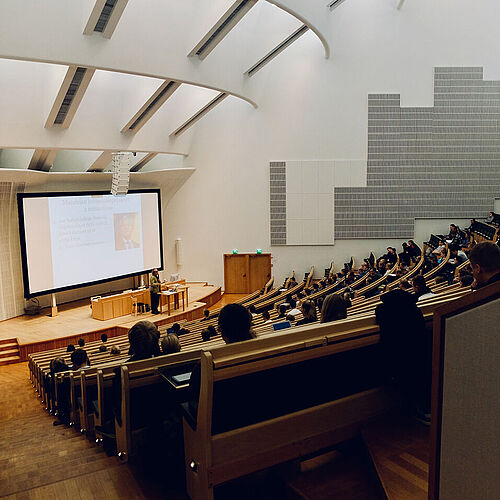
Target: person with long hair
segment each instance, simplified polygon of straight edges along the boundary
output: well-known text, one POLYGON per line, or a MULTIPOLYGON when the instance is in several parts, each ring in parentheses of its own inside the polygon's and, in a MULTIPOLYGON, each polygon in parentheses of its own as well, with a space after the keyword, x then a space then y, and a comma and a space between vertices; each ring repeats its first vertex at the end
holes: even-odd
POLYGON ((345 300, 341 296, 333 294, 329 294, 324 300, 321 311, 321 318, 320 322, 322 323, 334 321, 347 318, 347 305, 345 300))

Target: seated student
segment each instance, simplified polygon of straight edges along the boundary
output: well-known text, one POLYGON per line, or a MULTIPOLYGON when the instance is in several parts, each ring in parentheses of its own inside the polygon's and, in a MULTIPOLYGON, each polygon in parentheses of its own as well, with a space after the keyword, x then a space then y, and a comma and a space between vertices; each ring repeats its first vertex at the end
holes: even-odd
POLYGON ((278 318, 284 318, 286 316, 287 306, 285 304, 281 304, 279 307, 279 311, 278 318))
POLYGON ((443 240, 439 240, 439 242, 438 246, 434 249, 432 253, 438 255, 440 255, 442 251, 442 250, 446 248, 446 242, 443 240))
POLYGON ((375 281, 381 278, 382 276, 375 268, 371 268, 369 271, 369 278, 372 278, 373 281, 375 281))
POLYGON ((488 223, 492 223, 494 221, 495 217, 495 216, 494 212, 489 212, 489 214, 486 218, 485 221, 488 223))
POLYGON ((403 251, 399 254, 400 262, 404 262, 408 267, 411 263, 411 261, 410 250, 408 245, 405 241, 402 245, 403 251))
POLYGON ((420 301, 435 296, 435 295, 426 284, 426 281, 423 275, 417 275, 412 282, 414 293, 417 301, 420 301))
POLYGON ((174 333, 178 335, 179 332, 181 328, 179 323, 174 323, 171 328, 173 332, 174 333))
POLYGON ((128 361, 135 361, 150 358, 160 354, 158 343, 157 330, 158 330, 155 324, 149 321, 144 320, 138 322, 130 328, 128 335, 130 346, 130 352, 132 355, 128 361))
POLYGON ((294 299, 290 299, 289 301, 290 311, 288 311, 288 315, 296 316, 300 314, 301 312, 296 306, 296 302, 294 299))
POLYGON ((77 349, 71 353, 71 360, 72 364, 71 369, 75 371, 80 369, 89 367, 90 365, 86 351, 83 349, 77 349))
POLYGON ((120 355, 121 353, 120 347, 116 345, 112 345, 110 351, 110 355, 120 355))
POLYGON ((496 244, 492 242, 481 242, 472 249, 469 255, 474 280, 472 288, 477 290, 493 283, 500 281, 500 247, 496 244))
POLYGON ((211 337, 215 337, 217 335, 217 331, 215 327, 216 326, 210 325, 207 329, 210 333, 211 337))
POLYGON ((301 310, 304 318, 296 322, 296 326, 298 326, 310 323, 317 321, 316 310, 316 306, 313 300, 305 300, 301 306, 301 310))
POLYGON ((459 280, 460 284, 460 288, 466 288, 471 287, 474 281, 474 279, 473 275, 466 273, 468 274, 464 274, 460 275, 459 280))
POLYGON ((262 317, 264 321, 264 324, 272 323, 272 321, 270 317, 270 314, 268 310, 266 310, 262 312, 262 317))
POLYGON ((75 351, 75 346, 73 344, 69 344, 67 347, 66 353, 67 352, 71 352, 75 351))
POLYGON ((203 329, 201 333, 203 343, 204 342, 206 342, 210 340, 211 339, 211 335, 209 330, 207 329, 203 329))
MULTIPOLYGON (((365 298, 370 298, 380 294, 380 291, 377 286, 364 293, 365 298)), ((372 276, 371 275, 367 277, 365 284, 366 286, 371 285, 376 282, 376 279, 372 276)))
POLYGON ((85 340, 82 338, 81 337, 78 341, 78 344, 80 348, 83 348, 85 344, 85 340))
POLYGON ((346 302, 343 298, 338 295, 330 294, 324 300, 321 310, 321 318, 320 322, 323 323, 334 321, 341 319, 345 319, 347 316, 347 306, 346 302))
MULTIPOLYGON (((221 309, 218 318, 218 327, 222 337, 227 344, 250 340, 255 338, 255 334, 251 329, 252 317, 246 308, 240 304, 233 303, 225 306, 221 309)), ((190 411, 195 415, 198 407, 198 401, 201 379, 201 367, 199 363, 194 367, 190 377, 189 390, 190 393, 189 402, 190 411)))
POLYGON ((210 312, 209 309, 204 309, 203 313, 204 317, 199 321, 205 321, 209 319, 210 312))
POLYGON ((414 262, 418 261, 421 255, 421 250, 419 246, 412 240, 408 240, 409 246, 409 253, 411 260, 416 261, 414 262))
POLYGON ((107 343, 108 337, 105 333, 101 335, 101 340, 102 342, 100 346, 99 347, 99 351, 102 352, 106 352, 107 350, 106 341, 107 343))
POLYGON ((248 311, 249 311, 252 317, 253 318, 257 317, 256 308, 253 304, 248 307, 248 311))
POLYGON ((404 291, 409 291, 412 287, 412 286, 408 280, 404 279, 402 279, 399 284, 399 288, 404 291))
POLYGON ((178 352, 182 349, 178 337, 174 334, 167 334, 161 341, 161 350, 164 355, 178 352))
POLYGON ((293 315, 289 313, 287 314, 285 319, 291 323, 293 323, 296 319, 297 318, 293 315))

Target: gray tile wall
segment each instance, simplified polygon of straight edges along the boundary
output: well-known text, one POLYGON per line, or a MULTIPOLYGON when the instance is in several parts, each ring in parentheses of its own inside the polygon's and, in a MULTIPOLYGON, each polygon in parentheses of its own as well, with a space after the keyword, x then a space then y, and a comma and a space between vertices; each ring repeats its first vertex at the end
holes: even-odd
POLYGON ((399 94, 372 94, 368 96, 368 155, 366 188, 335 188, 335 237, 340 239, 363 238, 413 238, 415 217, 431 217, 464 218, 485 216, 494 207, 494 197, 500 194, 500 81, 484 81, 482 68, 435 68, 434 95, 434 108, 401 108, 399 94))
POLYGON ((286 162, 270 162, 270 219, 271 245, 286 245, 286 162))

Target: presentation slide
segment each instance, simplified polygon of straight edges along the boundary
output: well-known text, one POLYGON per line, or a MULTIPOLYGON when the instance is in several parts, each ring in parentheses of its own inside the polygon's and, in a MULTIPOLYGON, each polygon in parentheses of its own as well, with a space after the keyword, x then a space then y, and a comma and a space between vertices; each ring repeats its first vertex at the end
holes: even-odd
POLYGON ((162 266, 161 235, 159 207, 159 191, 131 193, 121 197, 109 194, 74 194, 50 196, 43 194, 21 196, 22 206, 21 225, 24 229, 24 253, 25 277, 30 285, 25 284, 25 292, 31 295, 136 274, 162 266))

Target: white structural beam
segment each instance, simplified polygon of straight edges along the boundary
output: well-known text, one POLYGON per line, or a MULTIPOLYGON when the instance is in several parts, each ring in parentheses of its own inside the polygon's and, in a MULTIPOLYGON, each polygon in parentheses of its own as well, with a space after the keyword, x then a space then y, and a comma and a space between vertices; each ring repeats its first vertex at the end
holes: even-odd
POLYGON ((261 69, 273 59, 282 52, 294 42, 309 30, 308 25, 303 25, 279 44, 245 72, 245 75, 251 76, 261 69))
POLYGON ((166 101, 179 87, 182 83, 171 80, 167 80, 162 84, 121 130, 122 133, 128 132, 137 133, 166 101))
POLYGON ((137 162, 131 167, 130 172, 137 172, 141 170, 145 165, 155 158, 158 154, 159 153, 149 153, 137 162))
POLYGON ((92 35, 95 33, 100 33, 105 38, 111 38, 111 37, 129 0, 96 0, 96 2, 83 32, 86 35, 92 35))
POLYGON ((228 95, 227 93, 220 93, 213 99, 187 120, 179 127, 170 134, 170 137, 177 137, 179 136, 192 126, 218 104, 224 100, 228 95))
POLYGON ((68 69, 45 124, 45 128, 59 127, 65 129, 69 127, 73 119, 86 91, 95 72, 95 69, 76 66, 71 65, 68 69))
POLYGON ((55 159, 57 154, 57 150, 43 149, 35 149, 35 150, 28 166, 28 170, 35 170, 48 172, 50 169, 55 159))
POLYGON ((104 151, 94 162, 88 169, 87 171, 90 172, 102 172, 112 161, 112 151, 104 151))
POLYGON ((206 58, 224 38, 237 24, 251 8, 255 5, 258 0, 236 0, 217 22, 200 41, 191 51, 188 55, 188 57, 198 56, 202 60, 206 58))

